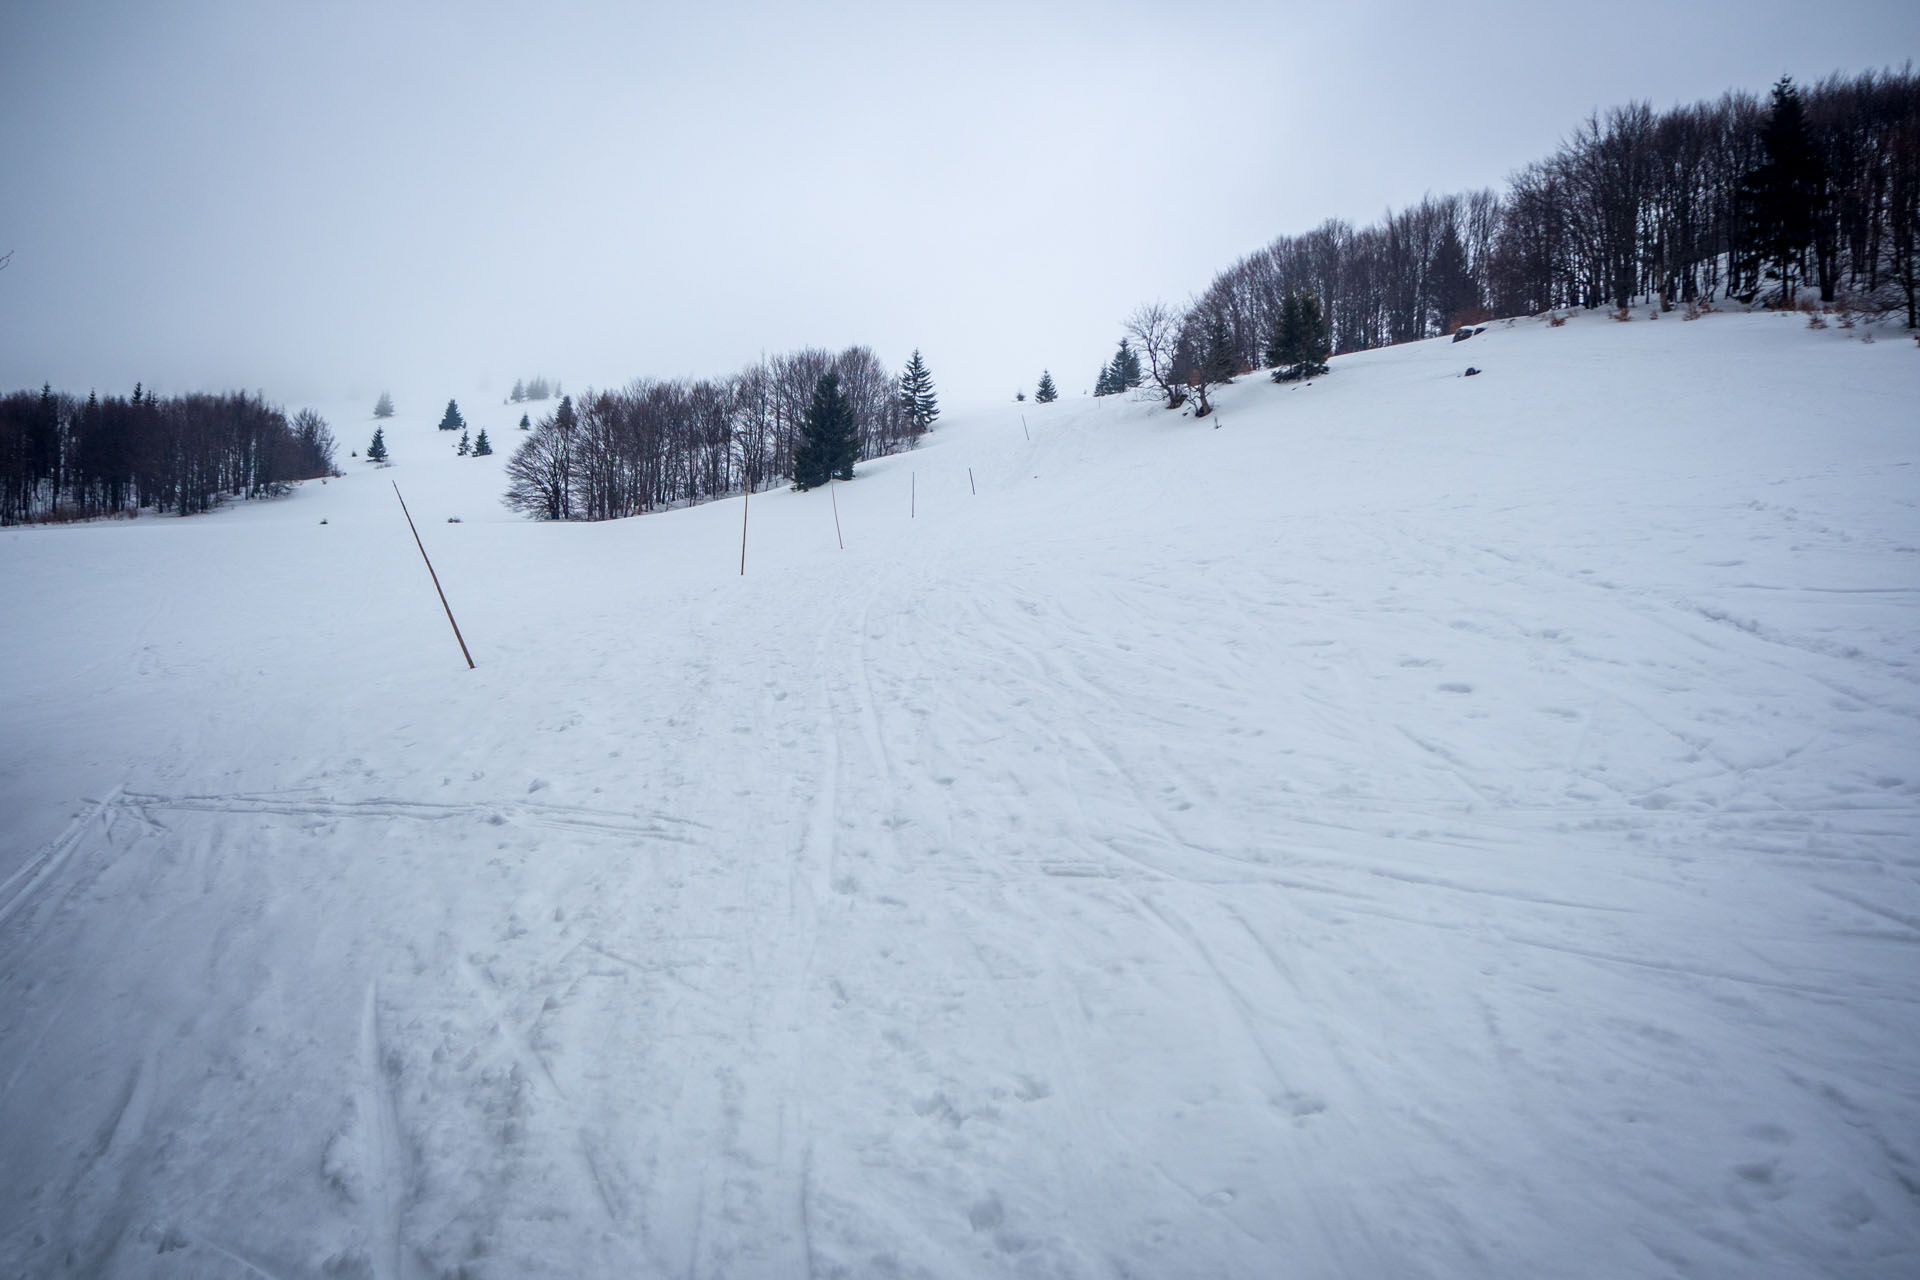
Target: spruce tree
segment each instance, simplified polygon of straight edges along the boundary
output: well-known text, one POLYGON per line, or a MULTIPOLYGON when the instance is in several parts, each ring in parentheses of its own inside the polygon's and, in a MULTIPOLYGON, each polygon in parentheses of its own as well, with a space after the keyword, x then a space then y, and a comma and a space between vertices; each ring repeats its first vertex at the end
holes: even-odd
POLYGON ((377 463, 386 461, 388 453, 383 436, 383 428, 377 427, 367 452, 367 459, 377 463))
POLYGON ((1289 381, 1287 371, 1294 362, 1293 353, 1295 349, 1297 326, 1297 299, 1291 291, 1282 296, 1280 311, 1264 353, 1265 362, 1273 369, 1273 381, 1289 381))
POLYGON ((444 431, 464 430, 466 425, 457 407, 457 403, 450 399, 447 408, 437 429, 444 431))
POLYGON ((1131 390, 1141 385, 1143 378, 1138 353, 1133 350, 1127 338, 1122 338, 1115 356, 1110 366, 1115 391, 1131 390))
POLYGON ((471 451, 471 444, 467 430, 463 426, 461 438, 458 444, 456 452, 458 456, 468 456, 471 451))
POLYGON ((1471 272, 1466 251, 1453 221, 1448 219, 1443 226, 1428 269, 1428 301, 1438 331, 1446 335, 1455 331, 1457 317, 1479 307, 1478 287, 1471 272))
POLYGON ((818 379, 803 427, 803 435, 793 455, 793 477, 797 488, 805 490, 825 484, 834 478, 852 480, 857 451, 852 408, 843 394, 838 373, 831 370, 818 379))
POLYGON ((372 415, 379 419, 388 419, 394 416, 395 410, 393 402, 389 393, 383 391, 378 398, 372 415))
POLYGON ((1298 312, 1300 331, 1298 354, 1302 377, 1313 377, 1328 371, 1327 361, 1331 353, 1331 341, 1330 330, 1317 295, 1309 291, 1299 295, 1298 312))
POLYGON ((530 430, 530 416, 524 413, 518 425, 520 430, 530 430))
POLYGON ((1050 403, 1058 399, 1058 391, 1049 371, 1044 370, 1035 392, 1034 397, 1036 403, 1050 403))
POLYGON ((1772 89, 1771 115, 1761 129, 1761 140, 1768 158, 1742 183, 1750 238, 1763 262, 1773 262, 1781 283, 1781 305, 1793 305, 1796 270, 1812 242, 1826 187, 1826 171, 1807 123, 1804 104, 1790 77, 1783 77, 1772 89))
POLYGON ((1202 358, 1207 383, 1229 384, 1239 368, 1225 314, 1216 312, 1210 319, 1206 336, 1205 352, 1202 358))
POLYGON ((1115 389, 1113 376, 1110 365, 1104 363, 1096 379, 1093 392, 1096 397, 1102 397, 1112 394, 1115 389))
POLYGON ((510 402, 515 403, 523 403, 527 397, 524 382, 517 378, 510 393, 510 402))
POLYGON ((483 427, 474 441, 472 449, 472 456, 478 457, 491 455, 493 451, 486 431, 483 427))
POLYGON ((1275 368, 1271 377, 1278 383, 1324 374, 1330 349, 1330 339, 1317 297, 1310 292, 1298 293, 1288 292, 1283 299, 1279 323, 1265 353, 1267 363, 1275 368))
POLYGON ((915 349, 907 366, 900 379, 899 402, 908 422, 910 435, 918 435, 928 431, 939 414, 932 379, 919 351, 915 349))

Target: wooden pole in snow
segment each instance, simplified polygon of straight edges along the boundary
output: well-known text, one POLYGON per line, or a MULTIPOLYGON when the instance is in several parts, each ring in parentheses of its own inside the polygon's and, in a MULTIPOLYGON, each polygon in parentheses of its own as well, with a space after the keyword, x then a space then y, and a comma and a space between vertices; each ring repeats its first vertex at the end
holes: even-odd
POLYGON ((460 632, 432 565, 402 496, 397 487, 397 482, 392 482, 407 521, 422 555, 463 655, 471 669, 475 669, 475 664, 460 632))
POLYGON ((840 549, 844 550, 844 543, 837 514, 837 500, 834 496, 834 487, 833 480, 830 476, 829 486, 830 500, 832 505, 836 530, 836 538, 840 549))
POLYGON ((750 501, 751 481, 749 477, 743 495, 743 515, 742 538, 740 565, 740 576, 744 576, 746 553, 747 527, 748 510, 750 501))
POLYGON ((970 490, 977 497, 977 486, 974 481, 973 471, 971 467, 967 468, 969 472, 970 490))
POLYGON ((1031 437, 1024 414, 1020 414, 1023 427, 1023 433, 1028 441, 1030 442, 1031 437))
POLYGON ((915 518, 917 514, 917 473, 910 472, 910 519, 915 518))

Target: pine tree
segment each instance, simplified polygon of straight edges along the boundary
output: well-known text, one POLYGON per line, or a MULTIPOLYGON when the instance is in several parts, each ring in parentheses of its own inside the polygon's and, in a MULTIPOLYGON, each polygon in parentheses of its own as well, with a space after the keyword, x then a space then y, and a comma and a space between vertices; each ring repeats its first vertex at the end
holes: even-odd
POLYGON ((383 391, 379 396, 373 411, 373 416, 379 419, 388 419, 394 416, 395 410, 393 402, 389 393, 383 391))
POLYGON ((471 445, 468 433, 463 425, 461 438, 456 449, 457 456, 468 456, 471 451, 471 445))
POLYGON ((1793 304, 1796 271, 1812 241, 1826 186, 1825 168, 1808 127, 1804 105, 1790 77, 1784 77, 1773 87, 1771 113, 1760 134, 1768 158, 1742 183, 1751 243, 1757 248, 1763 262, 1773 262, 1781 283, 1781 305, 1793 304))
POLYGON ((518 425, 520 430, 530 430, 530 420, 527 414, 524 413, 518 425))
POLYGON ((1138 353, 1132 349, 1129 340, 1123 337, 1110 367, 1116 392, 1140 387, 1143 379, 1138 353))
POLYGON ((1448 219, 1443 226, 1428 271, 1428 300, 1437 329, 1444 334, 1453 332, 1462 313, 1477 310, 1480 304, 1477 285, 1472 275, 1466 252, 1453 221, 1448 219))
POLYGON ((1229 384, 1237 371, 1238 362, 1233 347, 1232 339, 1224 313, 1216 312, 1210 319, 1207 332, 1205 352, 1203 357, 1205 378, 1209 383, 1229 384))
POLYGON ((1330 339, 1317 297, 1309 292, 1297 294, 1289 291, 1283 298, 1280 321, 1265 353, 1268 364, 1275 368, 1271 378, 1278 383, 1324 374, 1330 347, 1330 339))
POLYGON ((486 430, 483 427, 474 441, 472 449, 472 457, 490 456, 493 452, 486 430))
POLYGON ((444 415, 437 428, 443 431, 464 430, 466 424, 457 407, 457 403, 450 399, 444 415))
POLYGON ((1280 313, 1264 353, 1265 362, 1274 370, 1272 377, 1276 381, 1289 381, 1288 371, 1294 362, 1298 325, 1298 305, 1296 295, 1289 291, 1282 297, 1280 313))
POLYGON ((1093 393, 1096 397, 1103 397, 1114 393, 1115 389, 1114 380, 1110 365, 1104 363, 1095 382, 1093 393))
POLYGON ((525 386, 523 380, 517 379, 510 393, 510 402, 515 403, 523 403, 527 398, 525 386))
POLYGON ((915 349, 907 366, 900 379, 898 400, 907 419, 910 435, 918 435, 930 430, 939 413, 932 379, 918 349, 915 349))
POLYGON ((793 454, 793 477, 797 488, 805 490, 825 484, 834 478, 852 480, 857 451, 852 409, 842 392, 838 372, 829 371, 818 379, 803 427, 803 435, 793 454))
POLYGON ((1058 399, 1058 391, 1049 371, 1044 371, 1035 392, 1034 397, 1036 403, 1050 403, 1058 399))
POLYGON ((1302 377, 1313 377, 1327 372, 1327 361, 1331 353, 1331 339, 1330 330, 1317 295, 1309 291, 1299 295, 1298 311, 1300 331, 1298 354, 1302 377))
POLYGON ((377 463, 387 461, 388 453, 383 437, 383 428, 377 427, 367 452, 367 459, 377 463))

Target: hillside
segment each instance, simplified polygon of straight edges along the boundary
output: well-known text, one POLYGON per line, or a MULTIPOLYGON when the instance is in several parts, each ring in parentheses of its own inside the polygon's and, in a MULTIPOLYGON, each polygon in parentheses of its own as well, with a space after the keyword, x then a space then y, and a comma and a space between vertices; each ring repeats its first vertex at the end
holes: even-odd
MULTIPOLYGON (((454 459, 423 396, 386 429, 396 463, 216 514, 0 534, 0 1050, 0 1273, 135 1276, 917 1276, 1884 1277, 1920 1271, 1920 481, 1920 351, 1775 316, 1643 319, 1593 315, 1357 354, 1305 388, 1242 378, 1202 422, 1122 398, 952 409, 928 443, 828 492, 754 496, 742 578, 740 500, 603 525, 530 525, 498 504, 518 411, 460 398, 501 454, 454 459), (402 486, 479 667, 466 671, 388 484, 402 486)), ((372 435, 366 400, 329 413, 345 454, 372 435)))

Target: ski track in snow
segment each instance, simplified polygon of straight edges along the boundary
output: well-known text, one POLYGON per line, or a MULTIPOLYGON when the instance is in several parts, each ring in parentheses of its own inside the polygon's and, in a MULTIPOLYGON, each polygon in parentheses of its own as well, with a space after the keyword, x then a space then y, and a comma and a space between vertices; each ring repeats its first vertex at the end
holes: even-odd
POLYGON ((405 1200, 408 1177, 404 1162, 401 1133, 380 1032, 377 983, 367 985, 360 1027, 360 1080, 356 1103, 366 1133, 363 1176, 367 1194, 373 1274, 381 1280, 401 1280, 409 1274, 404 1237, 405 1200))
POLYGON ((1920 1271, 1920 641, 1920 524, 1910 495, 1920 371, 1893 343, 1865 347, 1756 317, 1687 325, 1499 325, 1474 341, 1487 376, 1464 384, 1444 341, 1343 358, 1309 390, 1245 380, 1220 392, 1221 430, 1120 400, 966 414, 836 492, 848 549, 835 546, 824 493, 756 495, 744 581, 733 503, 593 528, 490 521, 498 468, 428 459, 432 423, 387 428, 479 670, 465 672, 371 473, 214 518, 0 536, 0 576, 47 596, 5 635, 0 710, 18 727, 0 766, 0 1273, 150 1276, 1356 1276, 1894 1276, 1920 1271))

